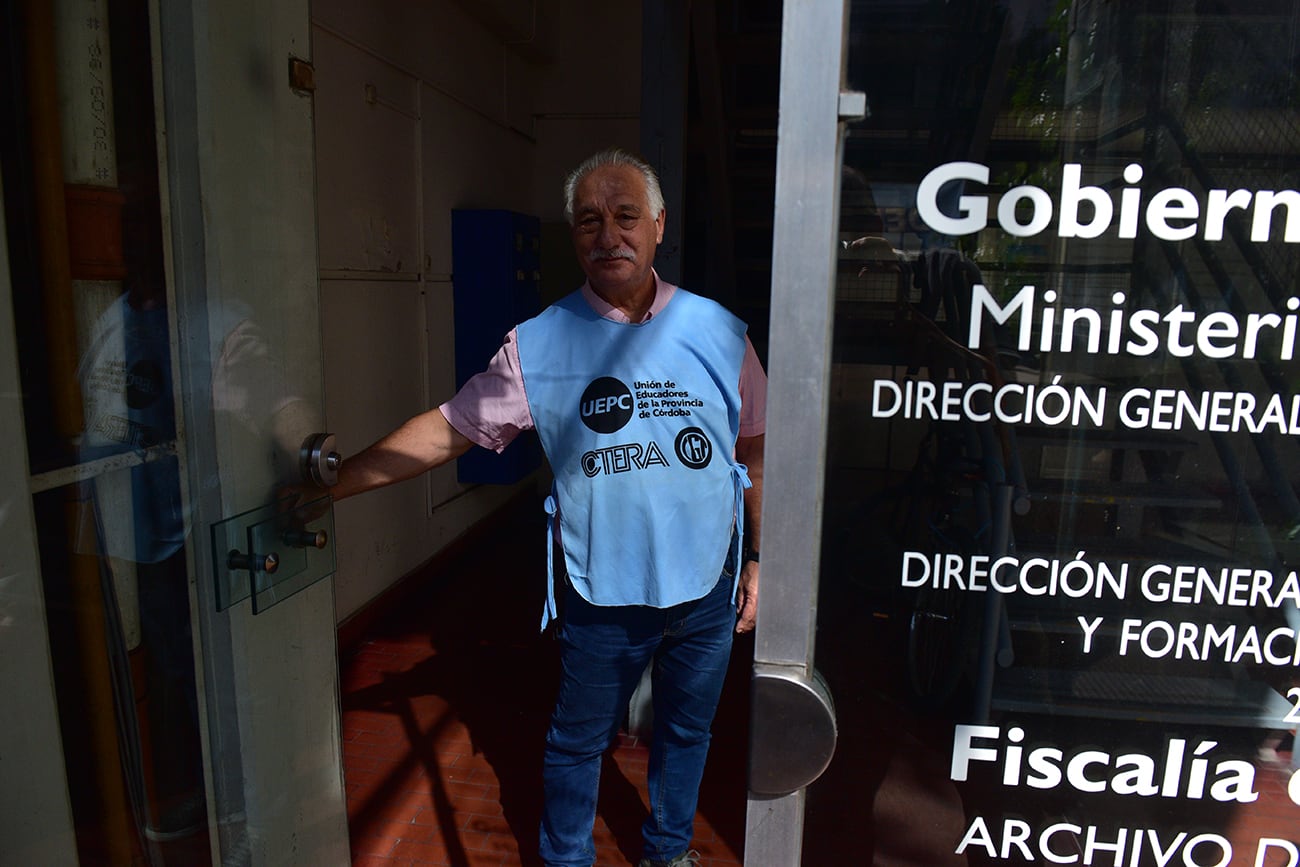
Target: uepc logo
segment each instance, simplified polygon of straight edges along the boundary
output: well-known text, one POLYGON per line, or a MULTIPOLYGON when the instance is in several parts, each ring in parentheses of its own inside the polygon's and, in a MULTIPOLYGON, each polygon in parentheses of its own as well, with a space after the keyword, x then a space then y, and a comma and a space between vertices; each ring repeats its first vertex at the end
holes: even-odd
POLYGON ((611 377, 600 377, 590 383, 582 395, 580 407, 582 420, 587 427, 595 432, 604 434, 613 433, 623 428, 632 418, 634 406, 633 396, 629 388, 618 379, 611 377))

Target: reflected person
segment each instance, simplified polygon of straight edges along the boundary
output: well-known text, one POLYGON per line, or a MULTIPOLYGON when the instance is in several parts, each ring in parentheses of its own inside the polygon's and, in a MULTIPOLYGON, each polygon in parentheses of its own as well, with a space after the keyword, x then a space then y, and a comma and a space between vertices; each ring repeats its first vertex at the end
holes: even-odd
POLYGON ((118 602, 110 633, 119 636, 114 647, 134 650, 130 624, 137 621, 148 687, 140 723, 148 736, 147 806, 143 832, 150 840, 165 841, 197 832, 205 818, 203 774, 190 615, 189 585, 184 547, 186 514, 182 506, 178 460, 173 448, 176 432, 167 309, 156 281, 130 280, 126 291, 109 300, 89 329, 78 371, 86 428, 78 444, 82 464, 129 453, 141 457, 135 465, 99 473, 90 484, 95 508, 82 514, 95 525, 79 527, 79 550, 99 557, 106 584, 106 598, 118 602))

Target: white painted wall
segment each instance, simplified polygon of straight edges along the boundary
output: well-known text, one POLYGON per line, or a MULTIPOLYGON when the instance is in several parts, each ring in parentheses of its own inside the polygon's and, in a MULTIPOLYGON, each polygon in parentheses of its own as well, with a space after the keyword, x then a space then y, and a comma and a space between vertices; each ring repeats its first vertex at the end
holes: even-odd
MULTIPOLYGON (((563 174, 590 152, 610 144, 637 147, 641 15, 640 2, 595 4, 564 0, 493 0, 489 3, 318 0, 313 4, 317 169, 326 415, 345 455, 369 444, 408 417, 448 398, 454 389, 454 338, 451 275, 451 212, 453 208, 505 208, 538 215, 551 226, 561 220, 560 188, 563 174)), ((337 617, 345 620, 505 502, 518 487, 461 486, 451 465, 415 480, 338 504, 337 617)), ((574 274, 568 249, 543 248, 543 273, 574 274)))

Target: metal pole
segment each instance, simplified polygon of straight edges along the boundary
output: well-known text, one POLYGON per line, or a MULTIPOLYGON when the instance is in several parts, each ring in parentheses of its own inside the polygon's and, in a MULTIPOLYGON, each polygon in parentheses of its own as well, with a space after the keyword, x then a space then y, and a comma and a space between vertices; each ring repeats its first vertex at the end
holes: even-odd
MULTIPOLYGON (((763 569, 755 647, 755 677, 782 672, 808 678, 812 675, 826 448, 842 142, 840 103, 848 12, 844 0, 807 0, 785 3, 783 18, 771 304, 770 373, 768 417, 778 421, 766 434, 763 569)), ((800 863, 805 795, 802 789, 780 797, 749 796, 745 856, 746 867, 791 867, 800 863)))

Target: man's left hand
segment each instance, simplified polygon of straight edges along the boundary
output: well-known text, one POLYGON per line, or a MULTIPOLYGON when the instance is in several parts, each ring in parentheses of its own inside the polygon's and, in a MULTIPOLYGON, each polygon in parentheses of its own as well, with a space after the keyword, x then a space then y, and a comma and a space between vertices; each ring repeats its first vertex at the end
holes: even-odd
POLYGON ((745 633, 754 629, 756 621, 759 581, 760 564, 756 561, 749 561, 744 563, 740 576, 737 597, 738 620, 735 629, 736 633, 745 633))

